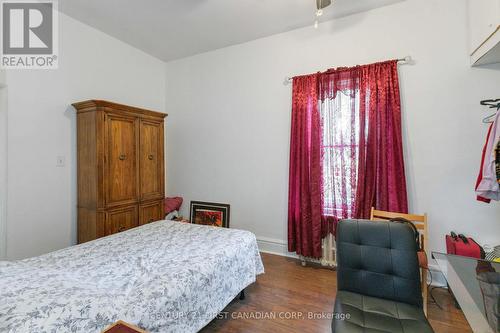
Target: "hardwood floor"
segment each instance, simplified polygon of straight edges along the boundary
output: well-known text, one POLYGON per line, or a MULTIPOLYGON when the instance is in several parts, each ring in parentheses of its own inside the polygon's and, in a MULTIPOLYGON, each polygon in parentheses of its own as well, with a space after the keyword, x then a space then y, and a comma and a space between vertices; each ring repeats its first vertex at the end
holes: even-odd
MULTIPOLYGON (((276 333, 285 332, 322 333, 331 332, 331 318, 324 318, 331 315, 336 293, 336 271, 312 265, 303 268, 298 260, 262 253, 266 273, 258 277, 257 282, 246 289, 246 300, 234 300, 223 312, 200 332, 207 333, 214 332, 261 333, 265 332, 276 333)), ((428 306, 429 320, 436 333, 459 332, 472 332, 461 311, 454 308, 452 300, 447 291, 435 289, 433 293, 443 310, 431 301, 428 306)))

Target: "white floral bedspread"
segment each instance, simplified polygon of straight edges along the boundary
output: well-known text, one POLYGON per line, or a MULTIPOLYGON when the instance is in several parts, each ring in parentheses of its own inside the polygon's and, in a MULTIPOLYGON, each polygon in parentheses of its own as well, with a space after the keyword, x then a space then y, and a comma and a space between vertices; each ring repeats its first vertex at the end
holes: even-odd
POLYGON ((0 261, 0 332, 58 332, 100 332, 109 325, 121 319, 152 332, 196 332, 205 326, 237 296, 240 291, 255 281, 256 276, 264 271, 254 234, 241 230, 209 227, 169 221, 160 221, 107 237, 40 256, 19 261, 0 261))

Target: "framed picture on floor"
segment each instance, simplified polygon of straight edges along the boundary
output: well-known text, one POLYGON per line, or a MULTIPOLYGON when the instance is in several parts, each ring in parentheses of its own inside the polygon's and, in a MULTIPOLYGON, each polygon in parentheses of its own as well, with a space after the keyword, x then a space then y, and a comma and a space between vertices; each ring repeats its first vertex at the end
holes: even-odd
POLYGON ((229 226, 230 208, 229 204, 196 201, 190 201, 190 219, 191 223, 196 224, 213 226, 220 227, 224 227, 228 228, 229 226))

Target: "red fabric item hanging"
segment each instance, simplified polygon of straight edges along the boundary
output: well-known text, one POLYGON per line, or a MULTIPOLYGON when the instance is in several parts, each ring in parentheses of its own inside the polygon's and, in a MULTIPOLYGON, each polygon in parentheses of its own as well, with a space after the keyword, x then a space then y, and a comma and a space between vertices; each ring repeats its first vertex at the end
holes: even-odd
POLYGON ((369 218, 371 207, 381 210, 404 213, 408 210, 401 126, 401 110, 397 60, 349 68, 342 68, 330 70, 321 75, 319 81, 319 93, 322 111, 322 122, 324 155, 322 159, 324 176, 323 194, 327 193, 323 198, 323 221, 331 217, 335 220, 347 218, 369 218), (329 170, 332 175, 328 177, 329 170))
POLYGON ((395 60, 376 64, 330 70, 324 73, 295 77, 293 81, 292 116, 290 151, 288 225, 288 250, 304 256, 318 258, 322 256, 321 241, 328 232, 334 232, 335 221, 345 218, 368 218, 372 207, 382 210, 404 213, 408 211, 401 127, 401 111, 397 64, 395 60))
POLYGON ((361 81, 360 85, 361 93, 360 120, 360 144, 358 176, 358 185, 356 194, 355 217, 360 218, 369 218, 371 207, 381 210, 403 213, 407 213, 408 209, 401 126, 401 110, 397 60, 363 66, 361 66, 361 81))
POLYGON ((293 78, 291 135, 290 150, 289 185, 288 226, 288 250, 304 256, 319 258, 322 252, 321 245, 322 232, 321 223, 321 151, 321 133, 318 106, 318 74, 293 78))

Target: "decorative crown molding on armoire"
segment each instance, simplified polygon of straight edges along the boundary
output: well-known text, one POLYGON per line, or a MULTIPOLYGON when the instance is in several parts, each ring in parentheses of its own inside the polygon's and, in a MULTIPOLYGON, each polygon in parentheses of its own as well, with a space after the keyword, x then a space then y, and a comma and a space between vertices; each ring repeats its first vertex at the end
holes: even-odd
POLYGON ((163 201, 165 195, 164 156, 164 119, 167 114, 157 112, 100 100, 91 100, 72 104, 77 109, 77 152, 78 212, 78 244, 165 218, 163 201))

